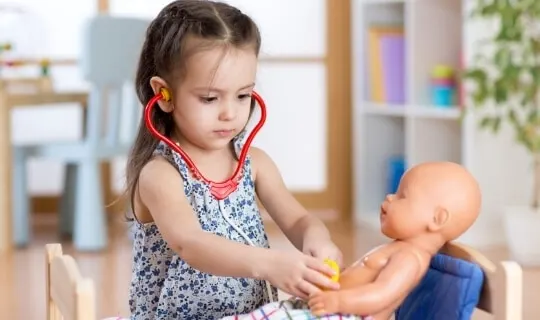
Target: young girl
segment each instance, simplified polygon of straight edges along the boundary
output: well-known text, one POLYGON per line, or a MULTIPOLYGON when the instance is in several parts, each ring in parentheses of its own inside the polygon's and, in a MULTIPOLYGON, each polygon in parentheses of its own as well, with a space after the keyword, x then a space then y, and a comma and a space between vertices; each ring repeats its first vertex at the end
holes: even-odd
MULTIPOLYGON (((252 148, 242 167, 242 175, 238 188, 223 201, 217 201, 210 192, 209 185, 194 175, 181 156, 153 137, 142 122, 127 167, 127 182, 136 224, 135 228, 133 273, 130 294, 131 319, 217 319, 227 316, 249 312, 276 298, 276 287, 290 294, 303 298, 322 289, 339 289, 329 278, 334 272, 322 262, 325 257, 341 261, 341 253, 333 243, 325 226, 304 209, 287 190, 273 161, 260 149, 252 148), (256 195, 298 251, 280 251, 270 249, 256 200, 256 195), (267 282, 274 286, 269 293, 266 286, 267 282)), ((255 84, 257 61, 261 42, 258 28, 248 16, 232 6, 218 2, 198 0, 177 0, 166 6, 149 26, 135 79, 140 102, 145 104, 164 87, 172 93, 170 101, 161 100, 152 117, 155 128, 176 143, 187 153, 204 177, 212 181, 223 181, 230 177, 237 164, 246 126, 253 107, 251 95, 255 84)))

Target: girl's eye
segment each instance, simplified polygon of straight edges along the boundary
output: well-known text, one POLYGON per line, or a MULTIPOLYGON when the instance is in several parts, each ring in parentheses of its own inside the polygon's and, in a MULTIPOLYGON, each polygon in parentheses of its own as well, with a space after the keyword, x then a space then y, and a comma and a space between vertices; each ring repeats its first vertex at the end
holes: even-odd
POLYGON ((200 100, 204 103, 211 103, 217 100, 217 97, 200 97, 200 100))
POLYGON ((243 95, 239 95, 238 98, 241 100, 248 98, 251 98, 251 94, 241 94, 243 95))

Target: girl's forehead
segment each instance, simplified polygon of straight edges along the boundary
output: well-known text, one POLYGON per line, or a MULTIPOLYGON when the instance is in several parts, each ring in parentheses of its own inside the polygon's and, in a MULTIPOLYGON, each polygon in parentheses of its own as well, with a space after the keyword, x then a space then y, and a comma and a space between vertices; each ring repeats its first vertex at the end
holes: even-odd
POLYGON ((223 90, 236 90, 252 83, 255 81, 257 66, 257 57, 255 53, 251 48, 239 49, 231 47, 224 47, 221 46, 200 51, 193 54, 188 58, 186 66, 185 81, 184 83, 192 87, 212 87, 219 88, 223 90))

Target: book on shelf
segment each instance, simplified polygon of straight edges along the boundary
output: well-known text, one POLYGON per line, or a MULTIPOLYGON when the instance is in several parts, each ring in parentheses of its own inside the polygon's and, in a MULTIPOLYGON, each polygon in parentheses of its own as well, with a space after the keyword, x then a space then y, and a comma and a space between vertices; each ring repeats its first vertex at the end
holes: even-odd
POLYGON ((398 104, 405 103, 406 74, 405 65, 405 40, 403 27, 399 26, 371 26, 368 30, 368 50, 367 61, 369 73, 368 82, 370 97, 373 102, 398 104))

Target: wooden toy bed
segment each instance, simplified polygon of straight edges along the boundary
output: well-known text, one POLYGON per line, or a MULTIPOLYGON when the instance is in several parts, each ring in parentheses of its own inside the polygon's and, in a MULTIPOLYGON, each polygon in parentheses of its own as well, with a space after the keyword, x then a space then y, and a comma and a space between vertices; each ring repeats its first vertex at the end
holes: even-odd
MULTIPOLYGON (((96 320, 95 290, 92 280, 82 277, 75 261, 71 256, 63 254, 61 244, 46 244, 47 292, 47 320, 96 320)), ((522 269, 517 263, 510 261, 503 261, 497 265, 475 250, 463 245, 452 243, 445 246, 441 252, 452 257, 472 262, 480 266, 485 276, 479 302, 477 308, 492 314, 495 320, 522 320, 522 269)))
POLYGON ((95 291, 93 280, 81 276, 77 263, 70 255, 64 255, 61 244, 46 244, 46 266, 47 320, 96 320, 95 291))

